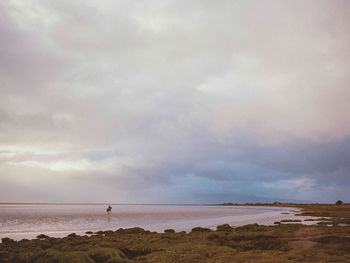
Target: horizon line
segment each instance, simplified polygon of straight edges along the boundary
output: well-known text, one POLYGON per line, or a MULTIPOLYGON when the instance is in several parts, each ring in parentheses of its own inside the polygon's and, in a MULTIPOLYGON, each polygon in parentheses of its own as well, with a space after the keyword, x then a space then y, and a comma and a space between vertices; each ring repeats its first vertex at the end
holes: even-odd
POLYGON ((280 205, 284 204, 289 205, 293 204, 294 205, 312 204, 325 205, 334 204, 332 203, 324 203, 312 202, 308 203, 304 202, 305 203, 287 202, 278 202, 274 204, 274 202, 246 202, 234 203, 230 202, 220 203, 124 203, 104 202, 0 202, 0 205, 109 205, 107 204, 116 205, 165 205, 174 206, 178 205, 185 206, 206 206, 220 205, 227 206, 234 205, 280 205))

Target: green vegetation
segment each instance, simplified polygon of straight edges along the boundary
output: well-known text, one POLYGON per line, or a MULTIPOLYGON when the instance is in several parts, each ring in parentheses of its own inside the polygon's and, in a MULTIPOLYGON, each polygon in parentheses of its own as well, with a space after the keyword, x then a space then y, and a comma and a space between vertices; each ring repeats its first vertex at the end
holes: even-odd
POLYGON ((259 263, 266 262, 276 263, 293 262, 350 262, 350 205, 301 205, 297 207, 303 208, 302 215, 311 215, 319 217, 324 224, 319 224, 308 226, 300 224, 277 224, 273 226, 263 226, 254 224, 233 228, 226 224, 217 227, 216 231, 199 227, 194 228, 190 233, 179 232, 169 229, 162 233, 146 231, 140 228, 122 229, 115 231, 100 231, 90 236, 79 236, 73 233, 64 238, 54 238, 41 235, 35 240, 22 240, 17 242, 8 238, 3 238, 0 247, 0 261, 5 263, 28 262, 110 262, 187 262, 191 263, 202 262, 241 262, 255 262, 259 263))
POLYGON ((313 218, 309 219, 304 219, 304 221, 329 221, 332 219, 324 218, 313 218))
POLYGON ((336 205, 342 205, 344 203, 340 200, 339 199, 336 203, 336 205))
POLYGON ((304 216, 325 217, 326 217, 330 219, 323 218, 323 220, 329 221, 330 224, 337 225, 341 224, 344 225, 350 225, 350 204, 344 204, 340 206, 336 205, 331 205, 322 204, 318 205, 298 205, 298 207, 303 209, 302 213, 298 214, 304 216))
POLYGON ((295 219, 297 220, 286 219, 285 220, 281 220, 282 223, 289 222, 301 222, 301 220, 295 219))

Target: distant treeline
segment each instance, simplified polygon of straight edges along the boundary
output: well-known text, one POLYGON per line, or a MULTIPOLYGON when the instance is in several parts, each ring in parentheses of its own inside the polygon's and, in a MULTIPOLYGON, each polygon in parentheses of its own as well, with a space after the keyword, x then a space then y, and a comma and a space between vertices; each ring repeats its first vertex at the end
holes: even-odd
MULTIPOLYGON (((269 203, 259 203, 261 202, 253 203, 232 203, 232 202, 216 204, 214 205, 221 206, 287 206, 312 205, 331 205, 328 203, 301 203, 303 204, 298 203, 286 202, 285 203, 279 202, 275 201, 277 202, 269 203)), ((341 203, 344 205, 349 205, 350 203, 341 203)))

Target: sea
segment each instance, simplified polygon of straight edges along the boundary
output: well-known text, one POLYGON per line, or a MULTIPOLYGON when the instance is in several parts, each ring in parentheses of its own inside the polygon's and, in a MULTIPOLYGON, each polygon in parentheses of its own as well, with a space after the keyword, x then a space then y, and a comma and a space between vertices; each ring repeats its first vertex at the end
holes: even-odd
POLYGON ((88 231, 96 232, 102 230, 115 230, 122 228, 140 227, 151 231, 162 232, 166 229, 173 229, 176 231, 189 231, 195 226, 214 228, 219 224, 228 223, 236 223, 241 225, 250 222, 255 218, 257 219, 262 218, 290 210, 289 208, 271 207, 227 206, 197 205, 149 205, 111 204, 112 208, 111 214, 106 212, 108 205, 104 204, 0 204, 0 238, 8 237, 18 240, 26 238, 31 239, 40 234, 45 234, 54 237, 64 237, 71 233, 83 235, 88 231))

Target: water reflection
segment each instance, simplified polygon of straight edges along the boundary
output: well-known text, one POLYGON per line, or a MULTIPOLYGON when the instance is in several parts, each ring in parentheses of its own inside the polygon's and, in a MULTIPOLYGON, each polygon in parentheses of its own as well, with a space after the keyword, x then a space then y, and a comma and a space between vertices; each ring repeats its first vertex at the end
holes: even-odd
POLYGON ((22 238, 32 237, 38 234, 45 233, 51 233, 52 236, 59 236, 58 233, 66 233, 105 230, 115 230, 119 228, 124 228, 138 226, 161 225, 165 223, 171 226, 175 222, 181 222, 185 228, 190 226, 185 222, 201 219, 253 214, 257 215, 271 210, 271 208, 265 209, 234 207, 206 206, 177 206, 155 205, 114 205, 112 213, 106 213, 106 205, 0 205, 0 238, 7 236, 12 236, 16 235, 22 238))

